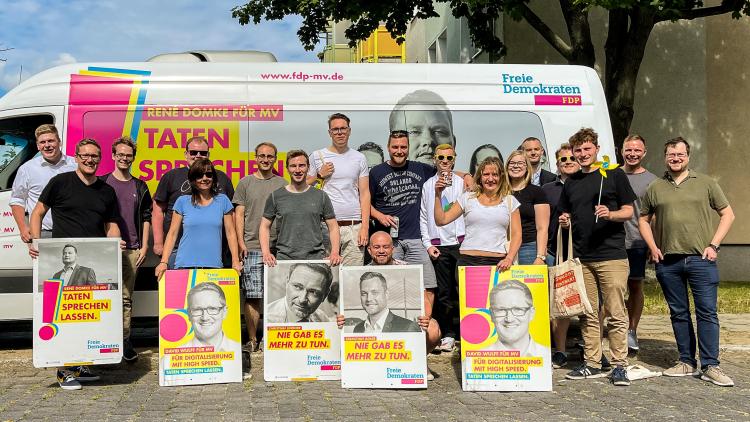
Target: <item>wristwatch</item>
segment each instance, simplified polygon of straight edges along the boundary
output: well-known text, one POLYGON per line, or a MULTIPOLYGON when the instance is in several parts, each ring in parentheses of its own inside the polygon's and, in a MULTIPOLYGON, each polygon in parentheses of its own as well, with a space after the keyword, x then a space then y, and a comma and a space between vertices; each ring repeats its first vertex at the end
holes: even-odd
POLYGON ((541 261, 546 261, 546 256, 544 255, 537 255, 536 258, 543 260, 541 261))
POLYGON ((718 245, 713 244, 709 244, 709 248, 710 246, 717 254, 720 250, 720 246, 718 245))

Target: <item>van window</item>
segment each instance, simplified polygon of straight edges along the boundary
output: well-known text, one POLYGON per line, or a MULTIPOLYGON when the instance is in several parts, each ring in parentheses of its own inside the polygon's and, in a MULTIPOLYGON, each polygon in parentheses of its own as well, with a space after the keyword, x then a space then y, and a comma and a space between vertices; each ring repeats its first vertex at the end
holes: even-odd
POLYGON ((283 125, 276 122, 250 122, 249 143, 251 149, 260 142, 271 141, 278 147, 280 152, 301 148, 309 153, 328 146, 331 142, 327 124, 328 116, 338 112, 350 118, 349 147, 362 152, 367 159, 370 168, 388 159, 387 141, 390 130, 403 130, 408 132, 410 144, 409 160, 433 164, 434 148, 440 144, 454 144, 457 155, 456 169, 473 173, 478 163, 491 155, 505 160, 510 152, 518 148, 523 140, 529 137, 538 137, 547 149, 541 119, 532 112, 509 111, 459 110, 446 106, 421 105, 377 111, 371 110, 284 110, 283 125))
POLYGON ((11 188, 19 167, 38 153, 34 136, 34 132, 38 126, 47 123, 53 123, 53 117, 50 115, 35 115, 29 116, 15 117, 0 119, 0 190, 6 190, 11 188))

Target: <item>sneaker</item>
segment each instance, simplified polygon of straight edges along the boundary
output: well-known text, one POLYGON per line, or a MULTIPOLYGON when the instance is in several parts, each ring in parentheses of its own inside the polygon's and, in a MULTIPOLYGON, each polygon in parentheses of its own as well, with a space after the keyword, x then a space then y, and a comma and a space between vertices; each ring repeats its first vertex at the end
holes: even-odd
POLYGON ((598 369, 588 366, 585 362, 570 372, 565 376, 566 379, 577 380, 606 377, 607 374, 598 369))
POLYGON ((633 352, 637 352, 639 349, 639 345, 637 336, 635 330, 628 330, 628 335, 627 339, 628 345, 628 349, 633 352))
POLYGON ((123 344, 123 360, 129 363, 135 362, 138 358, 138 354, 135 349, 134 349, 130 340, 125 340, 123 344))
POLYGON ((244 346, 241 354, 242 362, 242 368, 243 380, 252 379, 251 366, 251 361, 250 350, 246 350, 244 346))
POLYGON ((678 361, 674 366, 667 369, 662 372, 663 376, 673 377, 694 376, 700 375, 700 372, 693 366, 687 363, 680 361, 678 361))
POLYGON ((96 381, 100 380, 100 376, 94 373, 86 366, 80 366, 75 369, 73 369, 73 373, 77 381, 83 382, 87 382, 96 381))
POLYGON ((624 367, 618 366, 614 368, 609 376, 610 382, 616 386, 629 386, 631 383, 630 379, 628 378, 627 371, 624 367))
POLYGON ((443 352, 452 352, 455 344, 455 339, 452 337, 445 337, 441 339, 441 344, 437 347, 443 352))
POLYGON ((556 351, 552 356, 552 360, 553 368, 558 369, 564 367, 567 363, 568 362, 567 355, 566 353, 558 351, 556 351))
POLYGON ((80 390, 82 387, 80 383, 76 378, 72 372, 68 370, 57 370, 57 379, 58 383, 62 389, 67 390, 80 390))
POLYGON ((724 387, 730 387, 734 386, 733 380, 725 374, 719 366, 708 366, 707 369, 702 372, 701 379, 705 381, 711 382, 716 385, 724 387))
POLYGON ((602 352, 601 359, 601 370, 604 371, 609 371, 613 368, 610 362, 606 356, 602 352))
POLYGON ((427 380, 429 381, 433 381, 435 378, 433 371, 428 366, 427 369, 427 380))

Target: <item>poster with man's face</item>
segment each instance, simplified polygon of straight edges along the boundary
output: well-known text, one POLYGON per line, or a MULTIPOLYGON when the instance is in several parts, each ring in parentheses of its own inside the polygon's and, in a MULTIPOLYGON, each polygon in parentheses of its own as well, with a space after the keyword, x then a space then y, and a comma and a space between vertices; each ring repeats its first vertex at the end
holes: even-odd
POLYGON ((498 273, 495 266, 459 267, 461 334, 462 386, 466 391, 551 391, 552 385, 547 266, 512 266, 508 271, 498 273))
POLYGON ((346 317, 342 345, 342 388, 426 388, 426 372, 425 335, 418 324, 418 317, 424 315, 423 270, 422 265, 372 265, 351 267, 347 266, 341 268, 342 297, 341 313, 346 317))
POLYGON ((337 268, 332 268, 326 260, 309 260, 305 261, 278 261, 276 266, 264 268, 264 378, 268 381, 280 381, 302 379, 340 380, 340 356, 339 351, 340 335, 336 322, 340 292, 337 268))
POLYGON ((40 239, 35 242, 40 256, 33 261, 34 287, 34 347, 33 360, 36 367, 60 366, 78 362, 87 362, 95 364, 108 364, 120 362, 122 355, 123 326, 122 321, 121 258, 118 238, 65 238, 61 239, 40 239))
POLYGON ((160 309, 159 332, 160 338, 159 347, 160 353, 159 376, 161 386, 188 385, 233 382, 242 382, 242 372, 239 279, 233 269, 211 269, 191 270, 168 270, 159 282, 159 303, 160 309))

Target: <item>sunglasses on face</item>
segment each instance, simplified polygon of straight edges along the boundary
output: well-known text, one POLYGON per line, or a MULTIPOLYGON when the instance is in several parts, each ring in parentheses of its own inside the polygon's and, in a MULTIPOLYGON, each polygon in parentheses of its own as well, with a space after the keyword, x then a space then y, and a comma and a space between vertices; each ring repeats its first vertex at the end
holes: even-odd
POLYGON ((212 179, 214 175, 214 172, 210 171, 206 172, 200 173, 198 179, 205 177, 212 179))
POLYGON ((575 162, 575 159, 571 156, 562 156, 557 160, 562 163, 571 162, 571 163, 575 162))
POLYGON ((191 150, 188 151, 188 152, 190 156, 197 156, 208 157, 209 153, 209 151, 191 150))
POLYGON ((440 161, 448 160, 446 161, 451 162, 455 159, 455 156, 451 155, 437 155, 436 158, 440 161))

